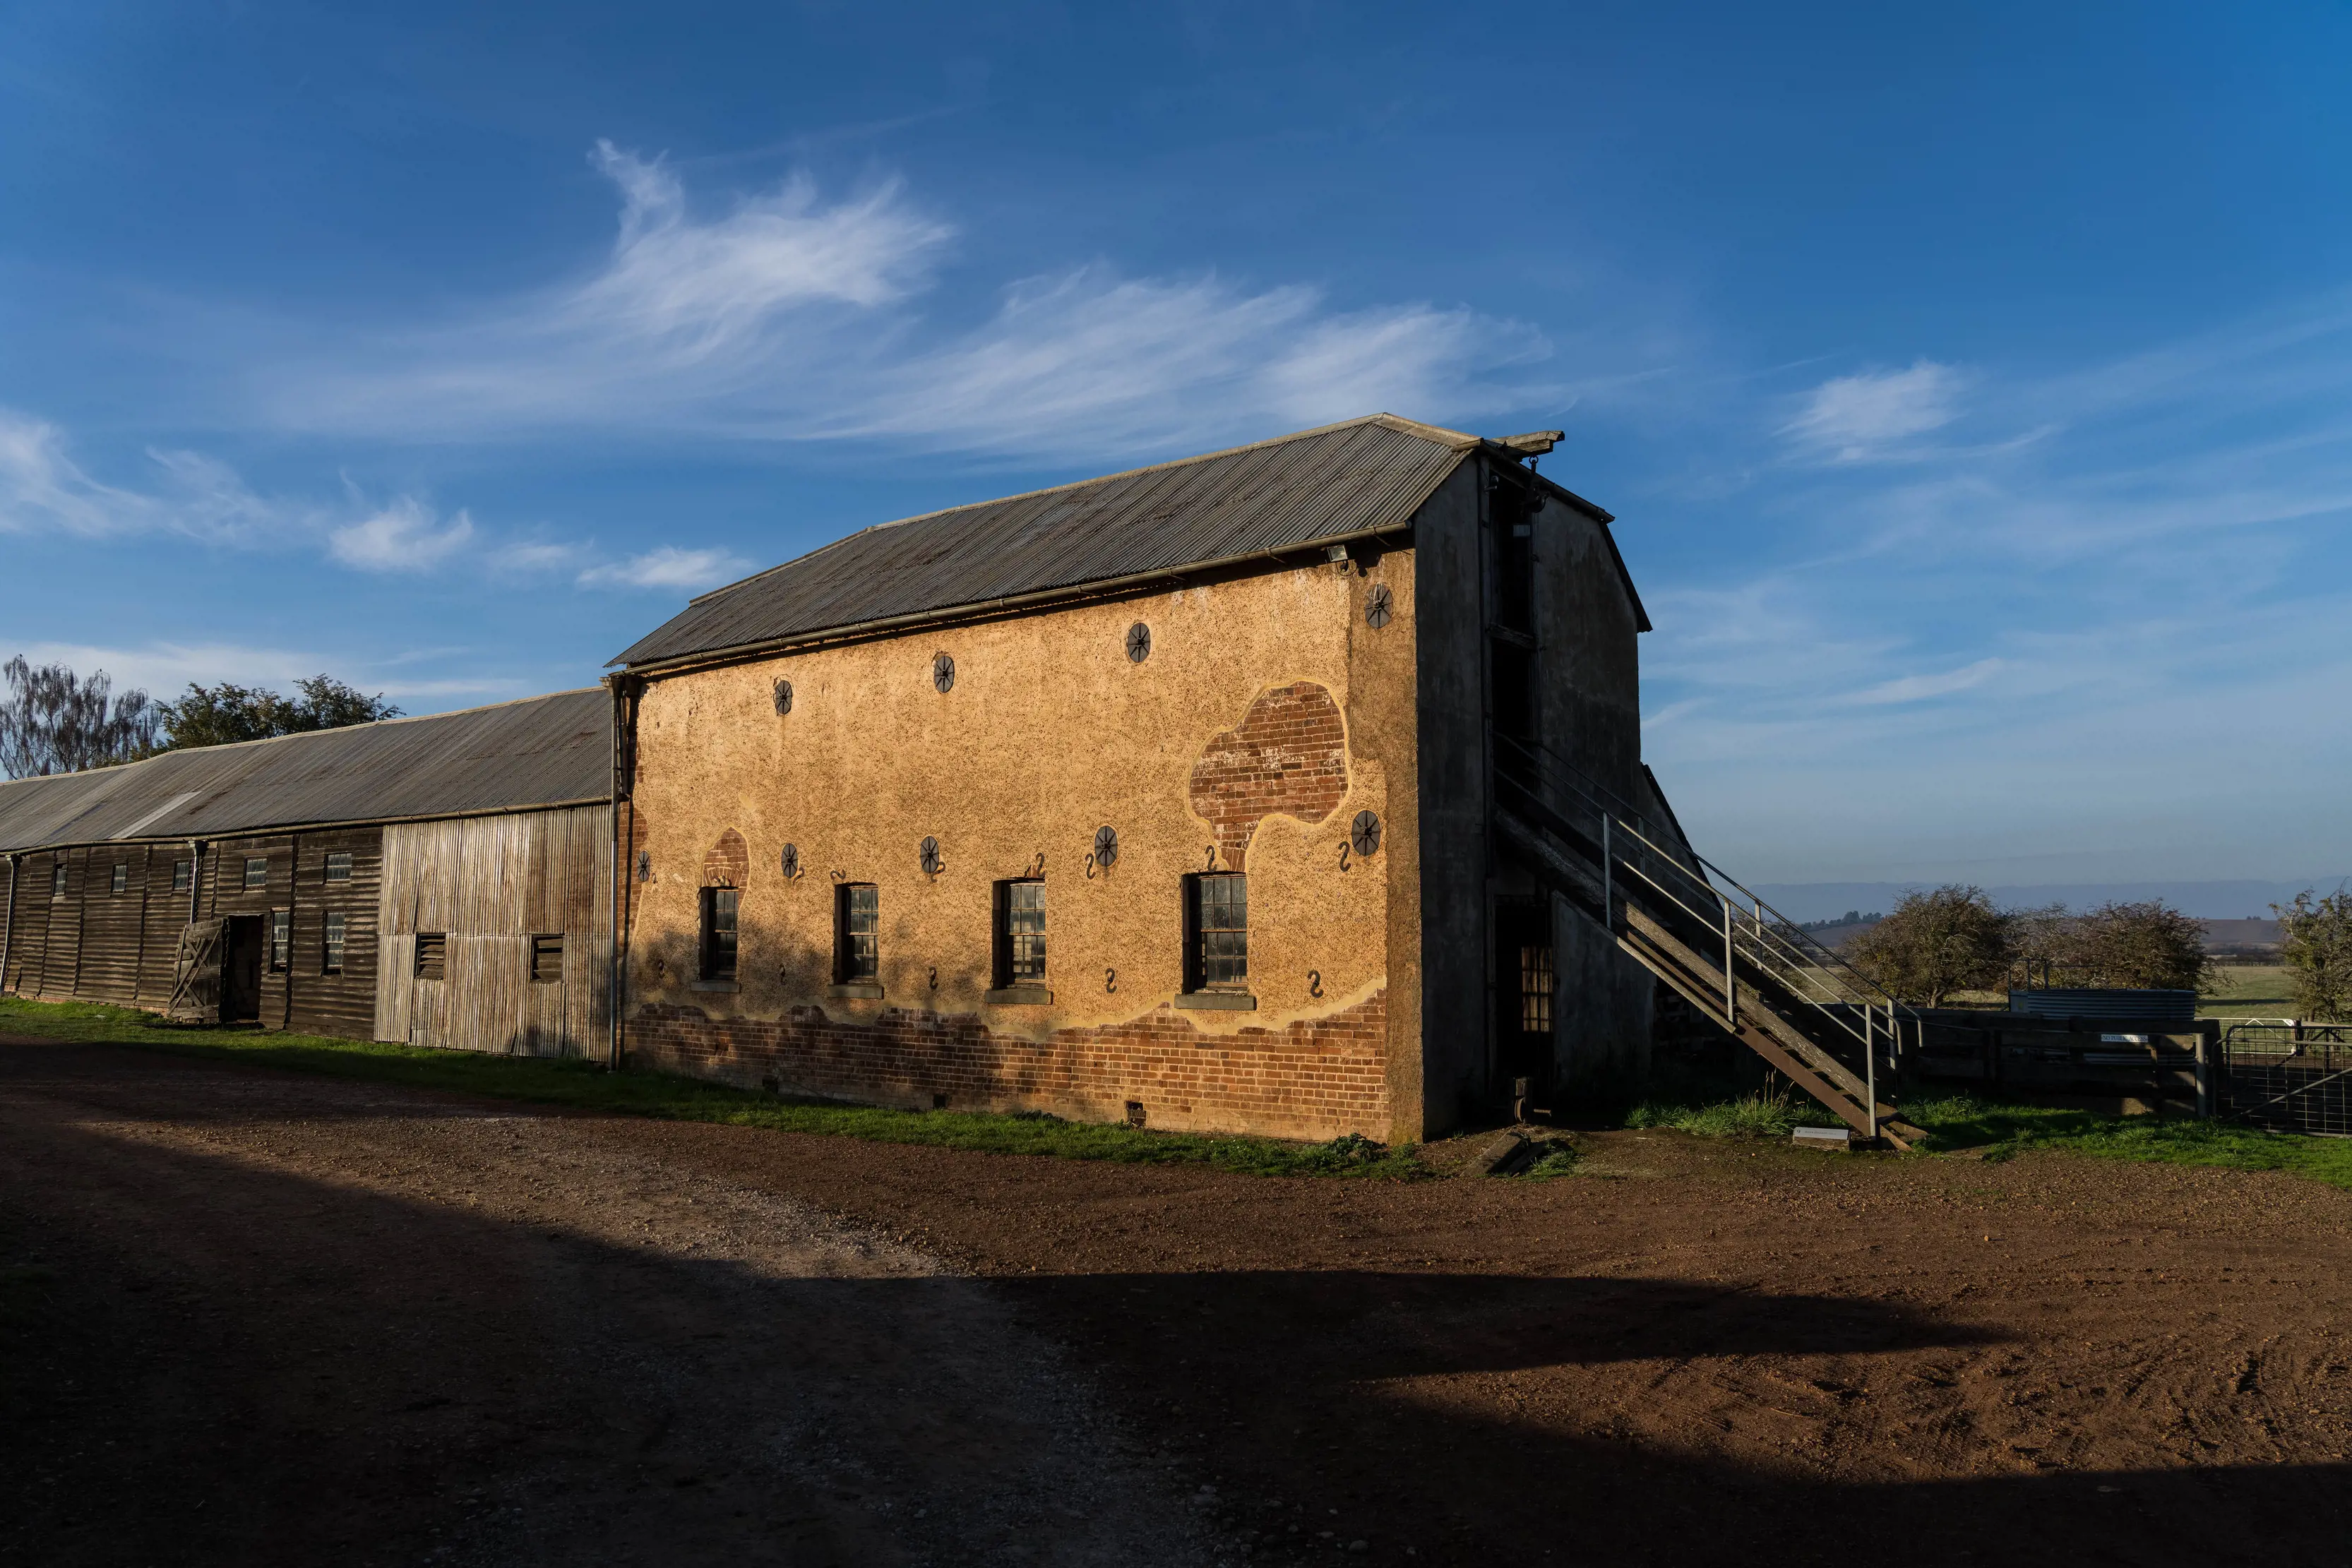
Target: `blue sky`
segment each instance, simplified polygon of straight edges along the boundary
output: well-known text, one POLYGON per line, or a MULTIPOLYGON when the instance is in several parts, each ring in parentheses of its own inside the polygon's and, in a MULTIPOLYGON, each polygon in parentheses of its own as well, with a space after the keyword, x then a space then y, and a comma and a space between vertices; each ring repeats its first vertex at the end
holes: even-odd
POLYGON ((1645 642, 1645 746, 1700 847, 1753 880, 2080 881, 2334 875, 2352 867, 2351 600, 2352 11, 2329 5, 1155 7, 0 5, 0 644, 148 685, 333 672, 422 712, 578 684, 694 591, 875 521, 1384 409, 1486 434, 1564 426, 1548 472, 1608 506, 1658 628, 1645 642))

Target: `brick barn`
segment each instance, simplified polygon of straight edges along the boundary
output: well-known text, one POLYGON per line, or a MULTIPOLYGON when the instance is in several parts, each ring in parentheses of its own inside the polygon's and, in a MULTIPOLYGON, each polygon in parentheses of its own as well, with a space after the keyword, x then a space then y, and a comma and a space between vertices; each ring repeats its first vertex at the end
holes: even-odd
POLYGON ((1494 441, 1381 414, 1233 450, 877 526, 700 598, 614 661, 620 734, 625 1049, 641 1063, 790 1092, 918 1107, 1023 1109, 1174 1128, 1412 1140, 1492 1116, 1521 1078, 1541 1084, 1644 1067, 1657 983, 1598 923, 1576 918, 1493 842, 1496 748, 1546 757, 1652 821, 1672 821, 1639 757, 1637 636, 1648 622, 1601 509, 1534 471, 1555 433, 1494 441))

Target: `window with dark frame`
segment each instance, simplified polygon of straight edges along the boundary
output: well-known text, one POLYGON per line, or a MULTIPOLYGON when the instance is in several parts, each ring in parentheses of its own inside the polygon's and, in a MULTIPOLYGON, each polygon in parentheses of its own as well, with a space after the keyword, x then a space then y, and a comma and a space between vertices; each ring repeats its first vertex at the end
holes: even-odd
POLYGON ((738 942, 737 921, 740 890, 708 886, 701 891, 700 978, 710 981, 728 981, 736 978, 738 942))
POLYGON ((324 861, 323 880, 327 882, 346 882, 352 879, 352 857, 349 852, 334 852, 327 854, 324 861))
POLYGON ((128 883, 128 862, 117 862, 112 866, 110 891, 110 894, 121 894, 127 891, 128 883))
POLYGON ((995 985, 999 989, 1022 985, 1041 985, 1045 982, 1046 952, 1045 920, 1045 883, 1040 879, 1020 879, 996 883, 994 962, 995 985))
POLYGON ((1549 1035, 1552 1030, 1554 984, 1554 952, 1550 945, 1522 945, 1519 954, 1520 992, 1520 1029, 1523 1033, 1549 1035))
POLYGON ((68 876, 67 865, 61 860, 53 866, 51 883, 51 897, 62 898, 68 895, 68 876))
POLYGON ((193 880, 194 863, 189 859, 173 862, 171 884, 173 893, 183 893, 187 892, 193 880))
POLYGON ((247 889, 259 889, 267 886, 268 862, 267 857, 247 857, 244 862, 243 887, 247 889))
POLYGON ((325 915, 321 970, 325 974, 340 974, 343 970, 347 917, 343 913, 331 912, 325 915))
POLYGON ((875 884, 844 883, 835 888, 835 978, 838 983, 871 982, 878 978, 878 889, 875 884))
POLYGON ((1238 873, 1196 873, 1187 877, 1186 988, 1192 992, 1244 990, 1247 985, 1247 897, 1245 874, 1238 873))
POLYGON ((275 909, 269 912, 268 967, 271 972, 284 973, 289 967, 291 938, 291 911, 285 909, 275 909))
POLYGON ((415 937, 415 972, 417 978, 442 979, 446 972, 446 933, 418 933, 415 937))
POLYGON ((532 936, 530 977, 531 982, 540 984, 559 983, 562 980, 564 939, 562 934, 541 934, 532 936))

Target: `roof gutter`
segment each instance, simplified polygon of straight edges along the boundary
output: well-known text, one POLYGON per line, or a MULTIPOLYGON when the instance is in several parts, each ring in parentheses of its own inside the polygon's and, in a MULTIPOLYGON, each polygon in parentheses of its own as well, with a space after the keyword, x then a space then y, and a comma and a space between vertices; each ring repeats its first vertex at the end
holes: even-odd
POLYGON ((1410 519, 1379 528, 1333 535, 1246 554, 1141 572, 1088 583, 1034 591, 684 654, 632 664, 616 664, 643 677, 655 678, 748 662, 790 651, 981 619, 1051 605, 1072 604, 1121 597, 1157 584, 1181 584, 1190 577, 1223 573, 1343 546, 1411 533, 1412 525, 1410 519))

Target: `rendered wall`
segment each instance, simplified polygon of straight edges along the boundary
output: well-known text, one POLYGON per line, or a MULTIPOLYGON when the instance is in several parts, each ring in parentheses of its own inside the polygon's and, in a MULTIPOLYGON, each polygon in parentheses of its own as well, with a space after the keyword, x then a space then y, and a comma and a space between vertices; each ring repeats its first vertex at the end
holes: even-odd
POLYGON ((1327 564, 1286 568, 1161 593, 824 649, 652 681, 641 700, 637 727, 627 1035, 641 1060, 754 1086, 896 1104, 1036 1110, 1113 1121, 1139 1103, 1151 1125, 1327 1137, 1345 1132, 1417 1137, 1423 1119, 1410 1100, 1420 1053, 1413 556, 1397 550, 1342 572, 1327 564), (1182 1007, 1182 878, 1212 865, 1249 874, 1251 1011, 1182 1007), (1047 1003, 992 1001, 993 883, 1041 872, 1047 889, 1047 1003), (882 915, 879 998, 833 992, 835 879, 876 883, 882 915), (740 865, 739 976, 730 988, 697 980, 699 890, 734 879, 740 865), (1381 819, 1382 846, 1370 858, 1341 857, 1352 818, 1368 810, 1381 819), (1103 826, 1118 832, 1118 862, 1089 869, 1087 856, 1103 826), (1394 617, 1375 631, 1361 612, 1374 586, 1392 595, 1394 617), (1126 639, 1137 622, 1151 628, 1150 657, 1131 662, 1126 639), (927 836, 941 846, 942 869, 925 873, 919 847, 927 836), (952 689, 934 689, 934 655, 954 659, 952 689), (776 713, 776 681, 792 683, 791 712, 776 713), (782 873, 789 842, 802 874, 782 873))

